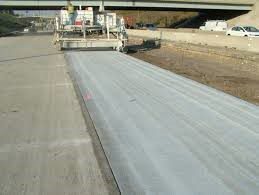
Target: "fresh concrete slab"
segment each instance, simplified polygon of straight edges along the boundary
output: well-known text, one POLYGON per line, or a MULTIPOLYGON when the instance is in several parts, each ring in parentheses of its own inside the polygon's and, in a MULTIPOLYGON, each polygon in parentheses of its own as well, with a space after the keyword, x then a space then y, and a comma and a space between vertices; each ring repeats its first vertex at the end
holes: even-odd
POLYGON ((226 195, 242 194, 257 195, 259 191, 259 111, 258 107, 214 89, 177 75, 142 61, 117 52, 102 52, 68 52, 66 56, 76 78, 87 108, 93 120, 116 179, 122 194, 170 194, 191 195, 195 194, 204 195, 212 194, 217 195, 226 195))

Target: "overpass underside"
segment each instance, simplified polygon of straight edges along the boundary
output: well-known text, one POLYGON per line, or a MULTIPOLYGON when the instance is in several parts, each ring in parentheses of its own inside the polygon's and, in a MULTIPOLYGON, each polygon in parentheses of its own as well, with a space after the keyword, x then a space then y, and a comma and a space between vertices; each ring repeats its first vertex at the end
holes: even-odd
MULTIPOLYGON (((206 9, 227 10, 251 10, 254 4, 255 4, 255 0, 104 0, 104 4, 106 7, 123 8, 154 8, 177 9, 206 9)), ((68 2, 65 0, 0 0, 0 7, 25 8, 33 8, 37 9, 46 8, 59 8, 65 6, 68 2)), ((99 0, 72 0, 73 4, 76 6, 82 5, 83 6, 99 6, 101 1, 99 0)))

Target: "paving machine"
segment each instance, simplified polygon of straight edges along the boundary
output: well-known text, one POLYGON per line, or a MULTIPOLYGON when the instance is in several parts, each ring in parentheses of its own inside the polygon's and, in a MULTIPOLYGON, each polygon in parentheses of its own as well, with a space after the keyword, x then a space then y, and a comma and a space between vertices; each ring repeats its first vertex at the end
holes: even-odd
POLYGON ((83 9, 80 5, 76 11, 71 3, 72 2, 68 1, 68 6, 61 9, 59 15, 55 19, 55 25, 54 42, 59 45, 60 50, 64 49, 87 48, 111 48, 118 51, 124 51, 127 41, 128 37, 126 31, 123 17, 118 17, 115 13, 104 10, 104 5, 102 0, 99 10, 94 10, 93 7, 87 7, 83 9))

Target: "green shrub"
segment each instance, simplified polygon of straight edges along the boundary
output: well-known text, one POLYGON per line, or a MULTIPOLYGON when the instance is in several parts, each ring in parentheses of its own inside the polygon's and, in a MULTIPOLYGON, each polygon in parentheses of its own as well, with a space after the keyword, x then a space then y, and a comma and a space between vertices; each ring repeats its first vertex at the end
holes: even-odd
POLYGON ((26 26, 26 24, 25 23, 21 21, 15 16, 10 14, 4 13, 0 13, 0 34, 5 34, 13 31, 20 30, 26 26))

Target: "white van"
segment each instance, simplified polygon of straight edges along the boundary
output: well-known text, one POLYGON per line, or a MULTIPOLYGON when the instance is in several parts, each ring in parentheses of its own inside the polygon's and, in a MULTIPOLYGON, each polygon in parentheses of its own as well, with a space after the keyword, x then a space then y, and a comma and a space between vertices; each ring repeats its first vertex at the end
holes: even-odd
POLYGON ((205 22, 205 24, 199 28, 201 29, 199 30, 212 31, 227 31, 228 26, 226 21, 222 20, 213 20, 205 22))

